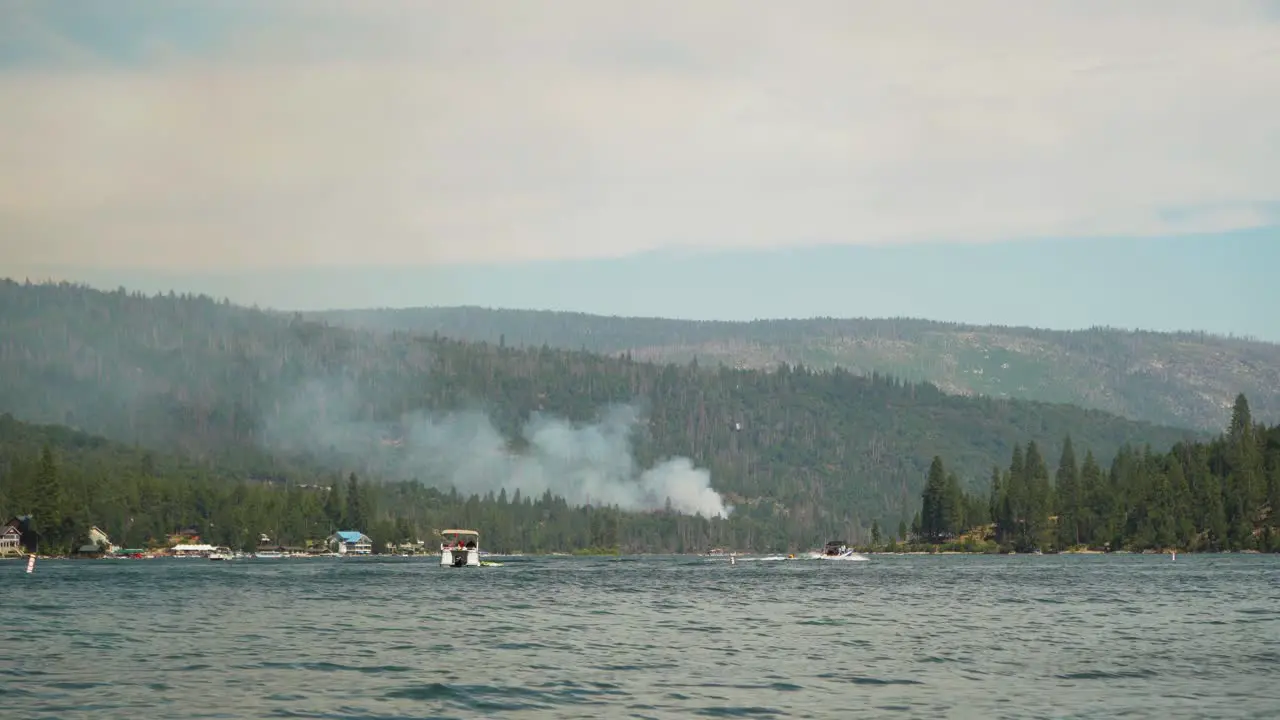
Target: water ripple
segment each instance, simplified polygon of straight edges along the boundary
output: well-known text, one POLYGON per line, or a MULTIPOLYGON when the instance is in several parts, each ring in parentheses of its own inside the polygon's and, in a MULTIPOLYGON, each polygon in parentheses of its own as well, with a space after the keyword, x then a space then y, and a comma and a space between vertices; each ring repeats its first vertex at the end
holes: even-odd
POLYGON ((869 563, 739 562, 700 558, 513 558, 501 568, 457 570, 406 560, 47 562, 29 577, 18 563, 0 562, 0 576, 13 599, 0 618, 0 706, 21 707, 24 719, 85 715, 184 718, 347 718, 488 717, 568 718, 705 716, 710 717, 1245 717, 1274 716, 1280 697, 1272 670, 1280 660, 1280 557, 1236 555, 1180 558, 1176 565, 1150 556, 876 557, 869 563))

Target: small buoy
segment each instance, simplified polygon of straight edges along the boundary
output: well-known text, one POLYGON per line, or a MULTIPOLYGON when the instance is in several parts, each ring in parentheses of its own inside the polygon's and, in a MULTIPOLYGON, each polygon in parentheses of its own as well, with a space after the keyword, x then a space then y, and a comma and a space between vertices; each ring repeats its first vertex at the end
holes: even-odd
POLYGON ((28 558, 28 562, 26 568, 26 573, 29 574, 33 573, 36 557, 33 553, 28 558))

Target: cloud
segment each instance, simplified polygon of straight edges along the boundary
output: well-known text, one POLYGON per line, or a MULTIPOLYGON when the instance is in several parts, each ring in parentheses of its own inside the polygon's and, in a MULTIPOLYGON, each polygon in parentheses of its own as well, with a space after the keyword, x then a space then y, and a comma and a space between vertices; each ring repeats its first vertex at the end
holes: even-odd
POLYGON ((1274 3, 1135 0, 1127 3, 906 0, 854 3, 818 0, 790 6, 756 0, 618 2, 598 0, 515 6, 498 2, 196 3, 213 21, 122 3, 110 34, 47 3, 15 4, 0 35, 0 67, 0 209, 8 264, 228 269, 289 265, 432 264, 620 255, 661 248, 777 247, 828 243, 979 242, 1049 236, 1143 235, 1218 231, 1279 222, 1280 122, 1280 16, 1274 3))

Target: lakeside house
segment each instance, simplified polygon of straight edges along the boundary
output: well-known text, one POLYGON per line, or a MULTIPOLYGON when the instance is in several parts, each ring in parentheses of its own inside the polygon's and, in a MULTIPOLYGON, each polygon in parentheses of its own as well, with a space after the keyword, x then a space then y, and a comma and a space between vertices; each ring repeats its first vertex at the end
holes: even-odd
POLYGON ((389 552, 405 555, 424 554, 429 554, 432 550, 426 546, 426 542, 422 540, 408 541, 398 544, 387 542, 387 548, 389 552))
POLYGON ((284 552, 284 548, 274 543, 270 537, 265 533, 260 533, 255 548, 255 552, 264 552, 277 553, 284 552))
POLYGON ((358 531, 337 531, 327 539, 327 543, 333 550, 339 554, 369 555, 372 551, 372 540, 366 535, 358 531))
POLYGON ((88 533, 88 542, 77 549, 76 554, 80 556, 91 557, 100 557, 108 553, 114 553, 117 549, 106 534, 102 530, 95 526, 91 526, 88 533))
POLYGON ((34 552, 39 541, 39 534, 31 529, 32 516, 28 514, 10 518, 0 530, 0 537, 4 538, 0 547, 6 548, 0 551, 0 555, 13 554, 23 555, 34 552))
POLYGON ((89 542, 99 545, 108 551, 114 550, 116 546, 111 541, 105 532, 95 526, 91 526, 88 535, 89 542))
POLYGON ((0 529, 0 556, 23 554, 21 543, 22 533, 15 518, 0 529))

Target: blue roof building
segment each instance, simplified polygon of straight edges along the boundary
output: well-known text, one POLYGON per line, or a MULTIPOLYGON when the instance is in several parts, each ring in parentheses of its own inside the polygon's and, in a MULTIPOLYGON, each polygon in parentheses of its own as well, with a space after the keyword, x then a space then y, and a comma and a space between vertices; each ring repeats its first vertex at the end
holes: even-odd
POLYGON ((328 543, 333 550, 341 555, 350 554, 365 555, 372 554, 372 541, 368 536, 358 531, 337 531, 328 539, 328 543))

